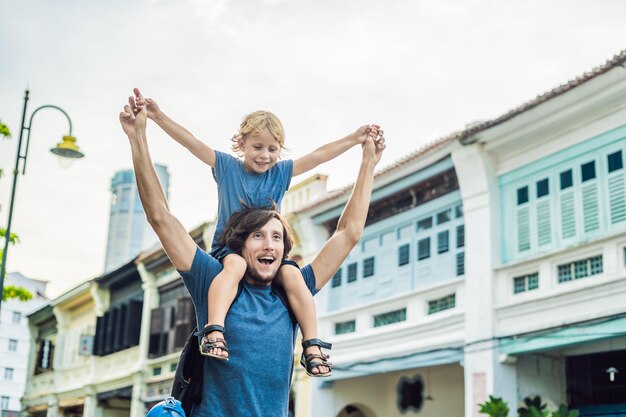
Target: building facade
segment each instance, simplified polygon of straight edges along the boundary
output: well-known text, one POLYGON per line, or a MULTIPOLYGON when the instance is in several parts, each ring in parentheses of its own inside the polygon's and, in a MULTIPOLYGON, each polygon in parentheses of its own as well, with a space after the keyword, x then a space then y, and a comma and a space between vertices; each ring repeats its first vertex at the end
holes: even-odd
POLYGON ((11 300, 3 301, 0 313, 0 403, 1 417, 18 417, 21 407, 21 400, 26 386, 28 359, 31 344, 31 340, 27 325, 27 314, 43 305, 47 300, 45 296, 46 282, 26 277, 19 273, 9 273, 6 277, 5 286, 10 285, 24 288, 30 292, 34 297, 28 301, 11 300))
MULTIPOLYGON (((322 379, 309 378, 296 365, 291 404, 294 416, 367 417, 430 416, 478 416, 478 405, 492 395, 503 398, 514 411, 525 398, 539 395, 551 408, 563 403, 580 410, 582 417, 626 414, 626 124, 626 52, 591 71, 492 120, 439 139, 378 172, 366 225, 360 240, 326 288, 317 295, 320 337, 332 343, 333 376, 322 379)), ((140 416, 169 393, 180 349, 196 324, 191 302, 178 274, 161 248, 144 252, 113 271, 79 286, 28 316, 36 348, 31 349, 31 365, 24 404, 28 415, 105 417, 140 416)), ((299 242, 292 252, 305 263, 313 258, 334 230, 351 188, 326 194, 324 176, 293 187, 284 204, 299 242)), ((211 241, 214 225, 206 223, 189 232, 201 248, 211 241)))
MULTIPOLYGON (((360 242, 324 291, 318 295, 322 337, 333 341, 334 376, 311 384, 311 397, 297 406, 298 415, 353 416, 479 416, 477 405, 492 395, 502 397, 514 411, 525 397, 538 395, 552 407, 563 403, 580 410, 582 415, 611 416, 626 412, 626 226, 626 204, 624 158, 626 151, 626 74, 624 70, 625 52, 603 65, 499 117, 438 140, 378 173, 368 220, 360 242)), ((304 259, 311 259, 332 231, 347 197, 347 190, 300 210, 295 217, 304 259)))
MULTIPOLYGON (((104 272, 108 272, 127 262, 138 255, 140 251, 146 249, 157 241, 156 236, 147 221, 139 198, 133 169, 117 171, 111 181, 111 195, 110 212, 104 272)), ((165 165, 155 163, 156 172, 167 198, 169 194, 169 174, 165 165)))

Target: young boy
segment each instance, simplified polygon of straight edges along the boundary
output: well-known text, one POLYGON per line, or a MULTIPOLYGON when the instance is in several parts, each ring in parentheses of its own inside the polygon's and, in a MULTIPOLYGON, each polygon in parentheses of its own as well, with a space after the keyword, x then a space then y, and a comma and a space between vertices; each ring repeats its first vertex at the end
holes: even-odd
MULTIPOLYGON (((212 149, 163 113, 155 101, 149 98, 145 99, 139 90, 134 88, 135 99, 138 107, 146 106, 148 118, 154 121, 171 137, 212 168, 214 177, 218 185, 218 219, 210 253, 223 264, 223 269, 210 286, 208 293, 208 322, 199 334, 203 336, 199 351, 204 355, 223 360, 228 360, 228 349, 225 339, 224 320, 230 306, 236 296, 238 285, 246 270, 246 260, 219 241, 226 223, 231 214, 246 207, 268 207, 274 203, 279 206, 293 176, 302 174, 340 155, 354 145, 361 144, 370 136, 376 139, 383 134, 377 125, 364 125, 344 138, 327 144, 296 160, 278 161, 284 146, 285 136, 281 121, 273 114, 266 111, 256 111, 244 117, 238 133, 232 137, 232 149, 241 159, 212 149)), ((303 337, 303 353, 301 361, 309 376, 324 377, 332 375, 331 365, 326 354, 322 353, 321 348, 330 349, 331 345, 318 339, 315 306, 313 298, 306 286, 298 268, 286 261, 282 264, 276 282, 284 288, 290 306, 301 329, 303 337)), ((269 263, 277 261, 271 251, 259 255, 259 261, 269 263)))

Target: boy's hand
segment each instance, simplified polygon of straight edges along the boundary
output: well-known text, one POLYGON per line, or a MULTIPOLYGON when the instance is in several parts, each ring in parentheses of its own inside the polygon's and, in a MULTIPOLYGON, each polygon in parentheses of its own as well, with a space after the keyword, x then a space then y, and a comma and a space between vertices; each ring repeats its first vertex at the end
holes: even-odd
POLYGON ((357 144, 363 144, 368 137, 377 138, 379 135, 378 131, 381 127, 375 124, 371 125, 366 125, 362 126, 355 131, 354 134, 357 144))
POLYGON ((142 108, 140 107, 145 107, 147 111, 147 117, 152 120, 159 114, 160 110, 159 106, 153 99, 149 98, 144 98, 139 89, 134 87, 133 91, 135 95, 135 99, 137 107, 142 108))
POLYGON ((139 108, 134 97, 130 96, 128 105, 125 105, 123 110, 119 116, 120 122, 124 131, 129 137, 136 137, 139 132, 145 131, 147 118, 147 112, 145 106, 139 108))

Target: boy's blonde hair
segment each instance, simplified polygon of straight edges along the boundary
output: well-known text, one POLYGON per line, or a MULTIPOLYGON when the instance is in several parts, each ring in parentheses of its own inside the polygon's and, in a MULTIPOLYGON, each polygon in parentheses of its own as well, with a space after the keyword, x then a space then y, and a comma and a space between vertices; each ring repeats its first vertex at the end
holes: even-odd
POLYGON ((260 110, 249 114, 244 117, 240 125, 239 133, 233 136, 232 140, 233 144, 231 148, 234 153, 241 157, 244 151, 240 148, 239 139, 245 141, 248 135, 258 135, 267 129, 274 137, 278 142, 280 146, 280 153, 282 156, 282 150, 284 149, 285 135, 283 126, 277 116, 270 112, 260 110))

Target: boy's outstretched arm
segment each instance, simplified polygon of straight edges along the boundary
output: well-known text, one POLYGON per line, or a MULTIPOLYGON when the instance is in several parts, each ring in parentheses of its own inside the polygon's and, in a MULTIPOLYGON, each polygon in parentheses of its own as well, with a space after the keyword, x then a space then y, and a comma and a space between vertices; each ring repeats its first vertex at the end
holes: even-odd
POLYGON ((164 113, 153 99, 149 98, 144 98, 142 94, 138 88, 134 88, 135 99, 138 107, 146 107, 148 118, 156 122, 168 135, 190 151, 195 156, 209 166, 214 167, 216 158, 214 150, 203 142, 196 138, 193 134, 170 118, 164 113))
POLYGON ((165 251, 175 267, 179 270, 186 271, 191 268, 197 245, 176 217, 171 214, 164 194, 153 166, 148 147, 146 133, 146 123, 147 113, 145 107, 137 108, 134 97, 129 97, 129 103, 120 114, 120 123, 130 142, 133 163, 139 195, 148 221, 155 231, 161 242, 165 251))
POLYGON ((349 199, 339 219, 336 230, 311 263, 316 279, 316 288, 321 289, 330 279, 334 275, 350 252, 359 241, 364 228, 371 199, 375 166, 379 162, 385 147, 384 139, 381 135, 378 139, 367 138, 363 145, 363 155, 357 179, 349 199))
POLYGON ((318 148, 312 152, 298 159, 293 161, 293 176, 297 176, 301 174, 305 173, 321 164, 333 159, 346 151, 353 146, 359 144, 363 144, 369 136, 374 138, 378 137, 380 127, 374 124, 362 126, 348 136, 333 142, 328 143, 318 148))

